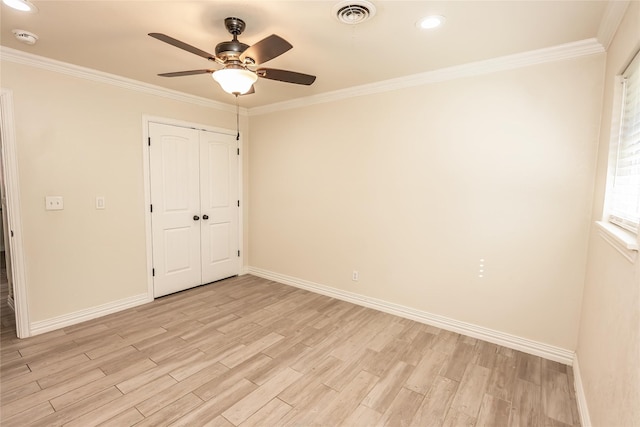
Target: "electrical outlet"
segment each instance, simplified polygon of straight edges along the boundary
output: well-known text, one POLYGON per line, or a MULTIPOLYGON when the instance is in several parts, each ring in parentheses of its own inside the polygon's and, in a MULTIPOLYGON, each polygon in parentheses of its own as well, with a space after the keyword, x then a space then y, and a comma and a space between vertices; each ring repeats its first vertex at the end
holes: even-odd
POLYGON ((359 272, 355 270, 353 270, 352 275, 352 280, 354 281, 358 281, 359 279, 359 272))
POLYGON ((100 209, 105 209, 105 197, 103 196, 97 196, 96 199, 96 209, 102 210, 100 209))

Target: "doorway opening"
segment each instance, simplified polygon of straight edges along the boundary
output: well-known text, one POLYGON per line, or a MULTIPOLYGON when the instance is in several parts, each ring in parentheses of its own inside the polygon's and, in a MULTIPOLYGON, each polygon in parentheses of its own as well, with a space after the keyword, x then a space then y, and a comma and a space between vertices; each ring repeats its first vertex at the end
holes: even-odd
POLYGON ((13 105, 13 95, 11 91, 6 89, 0 89, 0 199, 2 211, 3 230, 4 258, 2 265, 5 267, 6 275, 0 274, 0 278, 7 277, 6 295, 1 291, 2 317, 5 321, 5 311, 8 317, 13 309, 16 335, 20 339, 31 336, 27 299, 27 293, 24 269, 24 256, 22 240, 22 228, 20 210, 19 185, 16 136, 13 105))

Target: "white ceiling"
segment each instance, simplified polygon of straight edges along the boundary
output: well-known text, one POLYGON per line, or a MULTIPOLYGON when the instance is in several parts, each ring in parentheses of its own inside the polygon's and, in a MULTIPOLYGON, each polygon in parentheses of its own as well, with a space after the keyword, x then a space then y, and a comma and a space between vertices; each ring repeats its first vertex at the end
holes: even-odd
POLYGON ((158 73, 208 68, 213 65, 204 59, 149 37, 150 32, 164 33, 208 52, 213 52, 217 42, 232 39, 223 24, 224 17, 235 16, 245 20, 247 27, 239 40, 250 45, 271 34, 277 34, 290 42, 295 48, 263 65, 317 75, 317 81, 311 86, 302 86, 261 79, 256 83, 256 93, 241 98, 241 105, 250 108, 491 58, 564 44, 596 37, 607 8, 607 1, 542 0, 534 1, 372 1, 378 10, 374 18, 357 26, 338 23, 331 11, 337 1, 83 1, 31 0, 40 10, 35 15, 15 11, 2 4, 0 43, 4 46, 226 103, 235 103, 232 95, 227 94, 207 75, 168 78, 158 77, 158 73), (420 30, 414 25, 419 18, 431 14, 445 15, 447 19, 445 26, 436 30, 420 30), (12 29, 26 30, 39 35, 38 44, 31 46, 20 43, 12 35, 12 29))

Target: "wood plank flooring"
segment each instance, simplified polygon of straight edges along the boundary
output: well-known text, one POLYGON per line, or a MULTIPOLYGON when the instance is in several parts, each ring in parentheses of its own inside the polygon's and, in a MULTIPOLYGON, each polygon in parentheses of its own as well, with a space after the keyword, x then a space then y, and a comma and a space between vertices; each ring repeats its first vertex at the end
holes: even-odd
POLYGON ((6 295, 2 295, 0 380, 1 426, 203 426, 579 426, 571 367, 444 330, 252 276, 241 276, 158 299, 150 304, 23 340, 16 339, 13 312, 6 306, 6 295))

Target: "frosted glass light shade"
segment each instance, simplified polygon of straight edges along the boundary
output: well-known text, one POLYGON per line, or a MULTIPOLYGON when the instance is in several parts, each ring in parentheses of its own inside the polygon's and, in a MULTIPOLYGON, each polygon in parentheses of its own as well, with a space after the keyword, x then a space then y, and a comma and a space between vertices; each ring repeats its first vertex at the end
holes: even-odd
POLYGON ((258 78, 258 76, 253 72, 243 68, 226 68, 214 72, 212 76, 215 81, 219 83, 224 91, 231 94, 243 94, 249 91, 258 78))

